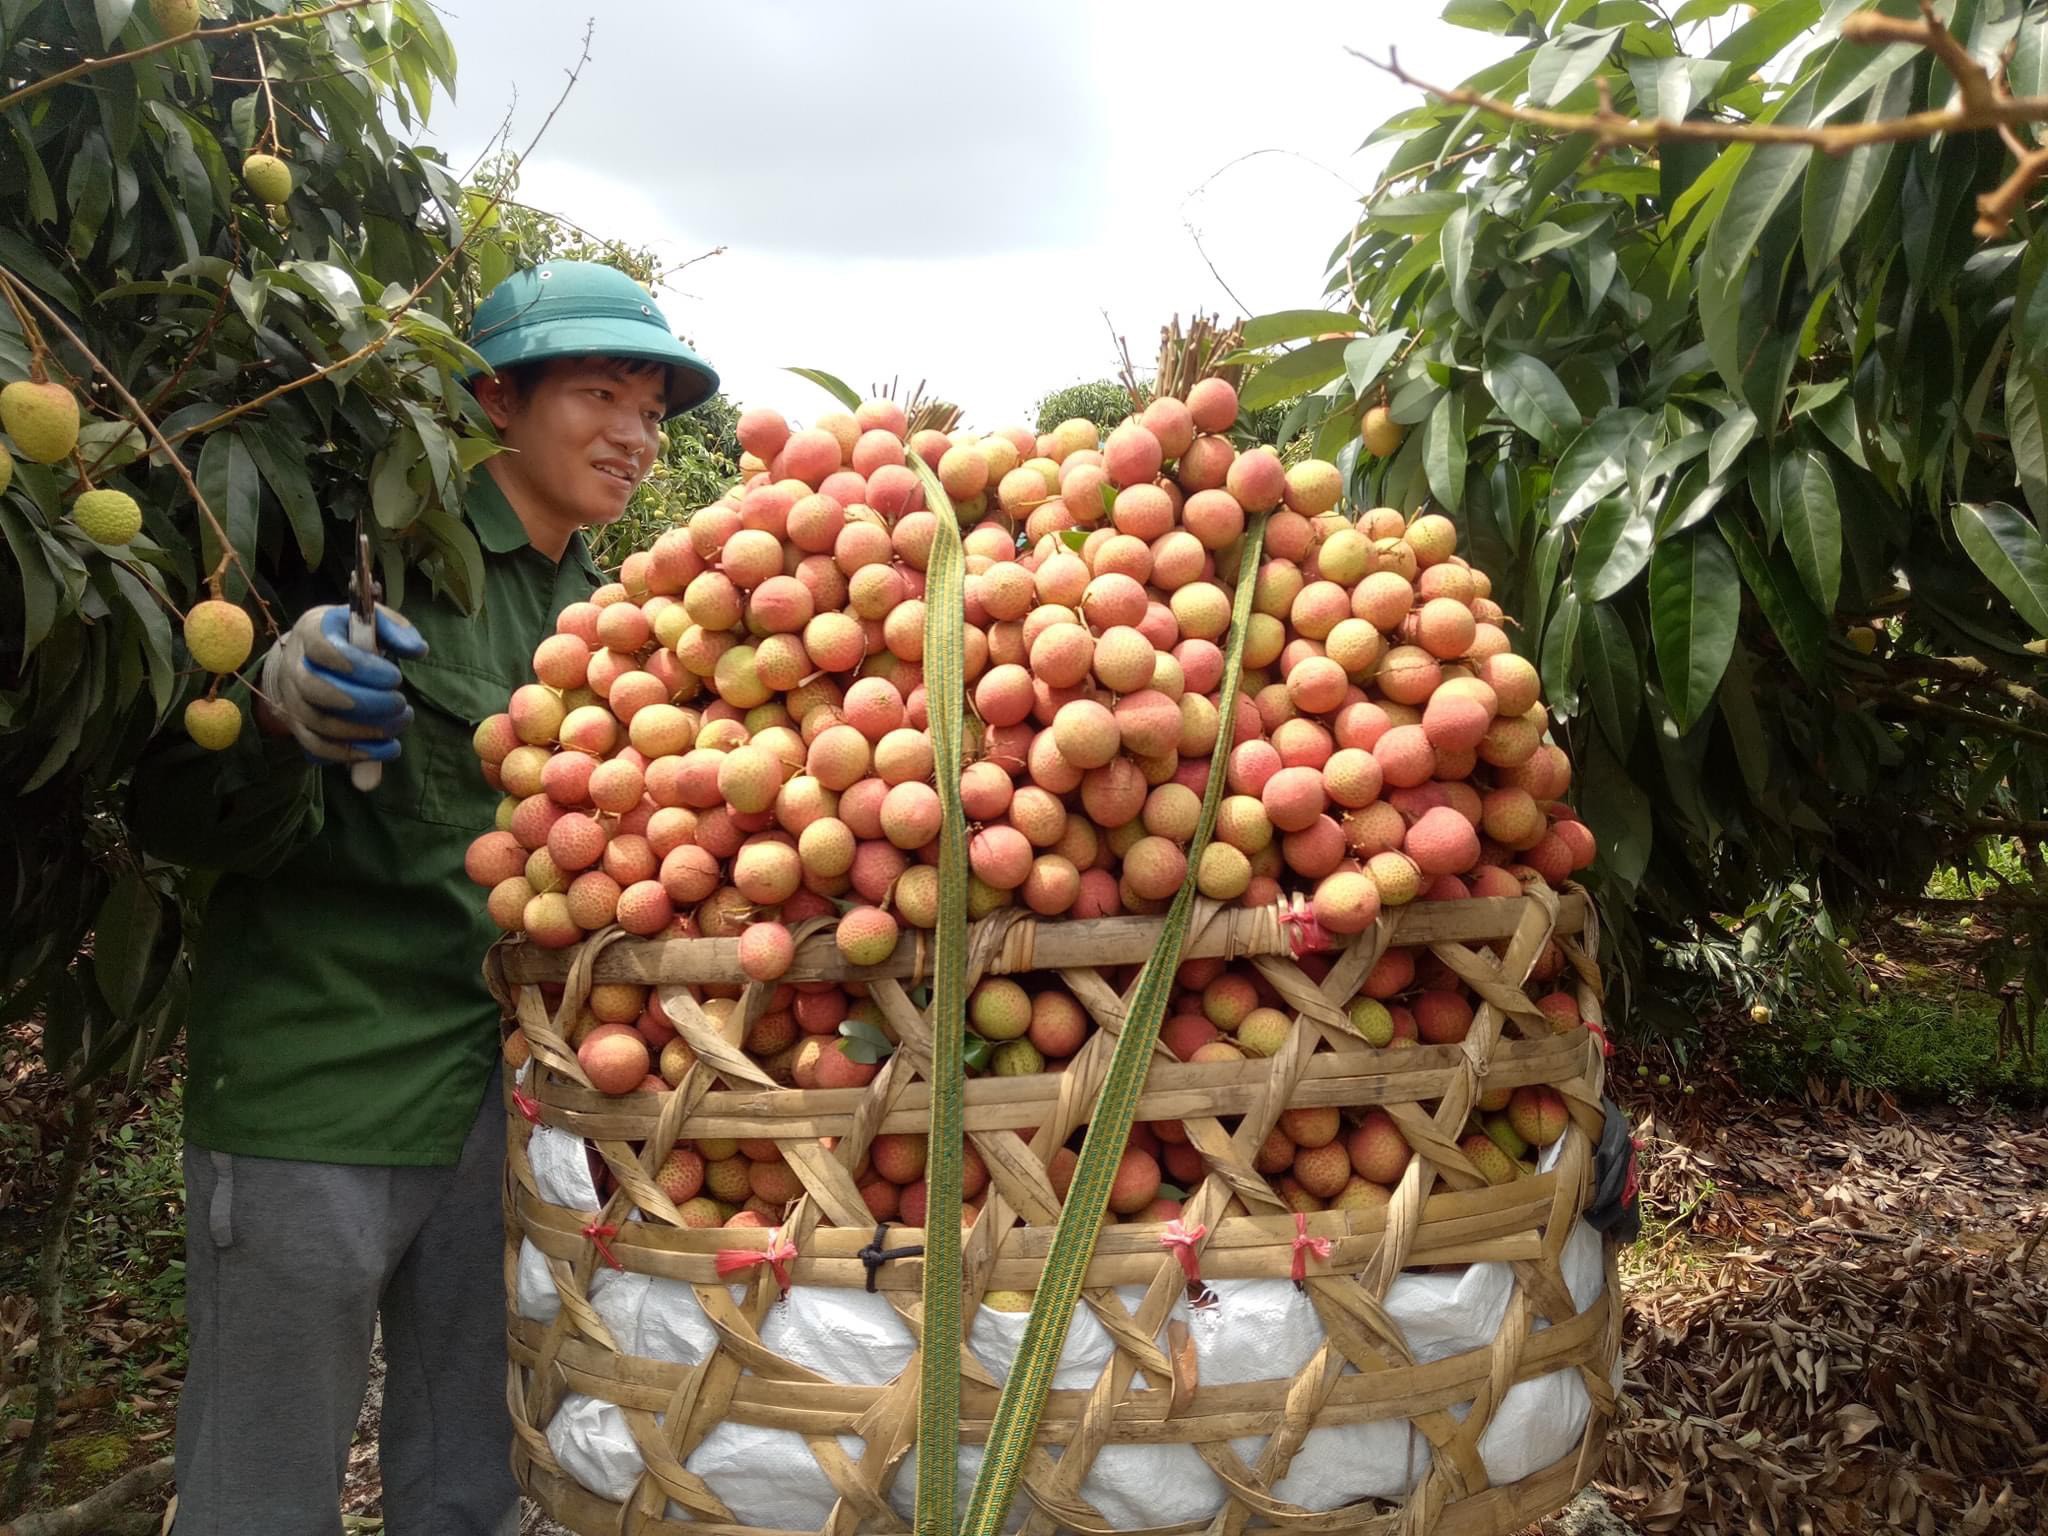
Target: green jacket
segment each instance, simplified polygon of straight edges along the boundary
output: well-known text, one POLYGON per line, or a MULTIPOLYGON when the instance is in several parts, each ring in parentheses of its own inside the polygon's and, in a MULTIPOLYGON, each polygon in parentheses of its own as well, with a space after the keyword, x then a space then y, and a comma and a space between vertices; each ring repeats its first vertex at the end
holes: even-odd
POLYGON ((481 964, 497 933, 463 867, 468 843, 491 827, 499 796, 483 780, 470 738, 531 674, 531 654, 568 603, 586 598, 602 579, 579 536, 557 564, 535 549, 488 472, 473 477, 466 512, 485 554, 484 602, 472 618, 423 583, 408 586, 404 610, 430 646, 427 656, 401 666, 416 715, 376 791, 356 792, 343 768, 313 767, 293 742, 248 729, 227 753, 207 753, 186 742, 169 747, 137 774, 133 811, 147 847, 161 859, 224 872, 211 896, 198 945, 188 1026, 186 1138, 207 1149, 254 1156, 354 1164, 443 1165, 456 1163, 496 1057, 498 1009, 482 981, 481 964))

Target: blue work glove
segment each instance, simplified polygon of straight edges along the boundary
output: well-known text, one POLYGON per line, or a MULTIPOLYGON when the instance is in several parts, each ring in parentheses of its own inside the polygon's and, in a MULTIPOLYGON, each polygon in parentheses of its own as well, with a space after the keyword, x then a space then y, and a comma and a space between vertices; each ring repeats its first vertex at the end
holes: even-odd
POLYGON ((426 654, 427 644, 412 624, 396 612, 379 604, 376 611, 377 655, 349 644, 350 610, 341 604, 315 607, 303 614, 264 660, 261 687, 267 700, 309 757, 320 762, 389 761, 400 753, 397 738, 414 716, 401 690, 401 673, 392 658, 410 661, 426 654))

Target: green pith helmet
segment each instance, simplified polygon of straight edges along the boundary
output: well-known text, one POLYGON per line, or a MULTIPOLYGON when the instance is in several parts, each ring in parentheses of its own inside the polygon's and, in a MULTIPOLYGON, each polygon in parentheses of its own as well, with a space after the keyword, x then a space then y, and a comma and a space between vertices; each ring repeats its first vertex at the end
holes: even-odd
POLYGON ((674 334, 650 295, 626 273, 595 262, 553 261, 518 273, 500 283, 477 308, 468 341, 494 370, 555 358, 592 356, 655 361, 669 366, 668 412, 671 416, 701 403, 718 390, 718 374, 674 334))

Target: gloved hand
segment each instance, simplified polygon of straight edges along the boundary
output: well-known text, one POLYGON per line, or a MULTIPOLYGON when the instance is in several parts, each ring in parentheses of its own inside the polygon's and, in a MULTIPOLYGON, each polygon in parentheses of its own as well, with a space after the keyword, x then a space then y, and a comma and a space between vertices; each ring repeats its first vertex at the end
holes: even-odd
POLYGON ((264 659, 261 691, 309 757, 324 762, 389 761, 399 754, 398 736, 414 715, 401 690, 401 673, 391 658, 408 661, 424 655, 429 647, 412 624, 398 613, 379 604, 376 611, 377 655, 348 643, 350 612, 344 605, 332 604, 308 609, 264 659))

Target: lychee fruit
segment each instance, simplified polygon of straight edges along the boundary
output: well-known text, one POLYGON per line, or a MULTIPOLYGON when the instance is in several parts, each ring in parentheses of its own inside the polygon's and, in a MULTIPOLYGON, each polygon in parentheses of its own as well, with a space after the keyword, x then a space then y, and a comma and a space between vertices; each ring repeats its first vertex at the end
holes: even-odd
POLYGON ((1398 1183, 1412 1156, 1412 1152, 1397 1124, 1386 1111, 1377 1108, 1367 1110, 1348 1140, 1347 1149, 1354 1169, 1360 1177, 1375 1183, 1388 1186, 1398 1183))
POLYGON ((1534 1147, 1548 1147, 1563 1135, 1569 1121, 1568 1110, 1562 1095, 1557 1089, 1548 1085, 1528 1085, 1515 1089, 1506 1113, 1509 1123, 1521 1138, 1534 1147))
POLYGON ((192 605, 185 617, 183 631, 186 645, 195 663, 208 672, 222 674, 234 672, 246 662, 253 648, 254 626, 250 614, 238 605, 218 599, 206 599, 192 605))

